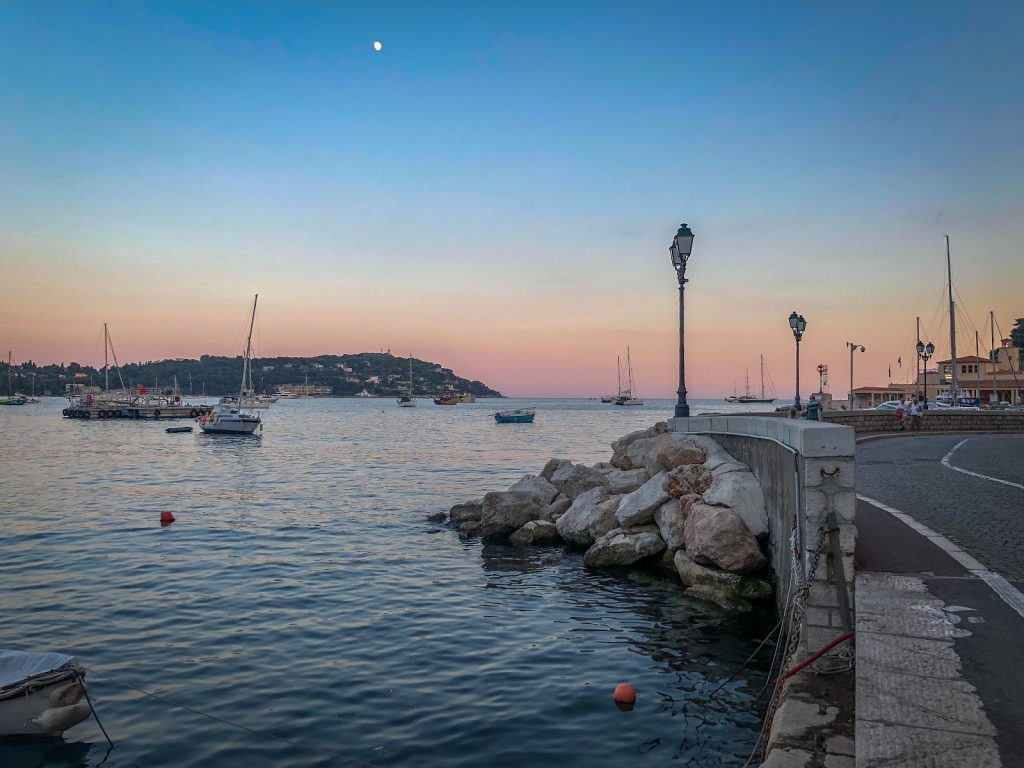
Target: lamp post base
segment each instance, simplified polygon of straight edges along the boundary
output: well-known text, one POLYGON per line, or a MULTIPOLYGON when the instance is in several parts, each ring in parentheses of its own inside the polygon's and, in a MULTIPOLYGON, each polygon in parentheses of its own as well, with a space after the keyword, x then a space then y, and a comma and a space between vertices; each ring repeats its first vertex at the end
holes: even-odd
POLYGON ((674 416, 677 418, 688 418, 690 415, 690 411, 688 403, 676 403, 674 411, 674 416))

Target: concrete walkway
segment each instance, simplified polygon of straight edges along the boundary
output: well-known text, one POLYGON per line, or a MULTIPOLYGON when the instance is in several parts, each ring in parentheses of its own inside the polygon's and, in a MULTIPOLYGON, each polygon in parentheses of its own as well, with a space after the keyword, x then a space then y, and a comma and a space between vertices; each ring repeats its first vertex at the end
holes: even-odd
MULTIPOLYGON (((857 586, 856 768, 906 767, 911 768, 1007 768, 1024 765, 1024 663, 1020 663, 1024 628, 1024 605, 1014 605, 1020 593, 971 555, 902 510, 862 499, 858 500, 857 586)), ((1024 518, 1024 492, 1016 511, 1024 518)))

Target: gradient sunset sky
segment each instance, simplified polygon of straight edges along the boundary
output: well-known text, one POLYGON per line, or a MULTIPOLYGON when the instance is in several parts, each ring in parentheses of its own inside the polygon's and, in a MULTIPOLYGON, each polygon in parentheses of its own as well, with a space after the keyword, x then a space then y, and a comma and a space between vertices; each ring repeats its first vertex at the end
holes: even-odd
MULTIPOLYGON (((0 345, 21 361, 102 363, 102 323, 109 322, 121 361, 239 353, 248 304, 260 292, 258 353, 269 356, 378 351, 435 360, 512 395, 594 396, 615 390, 615 359, 630 345, 641 397, 671 396, 676 386, 677 291, 667 245, 682 220, 696 232, 687 291, 687 379, 691 397, 721 397, 764 355, 782 398, 793 396, 793 344, 786 318, 794 308, 808 319, 801 376, 805 396, 817 384, 816 363, 830 364, 833 394, 846 394, 849 339, 868 348, 857 360, 856 386, 905 380, 913 368, 914 318, 947 357, 944 233, 951 235, 955 286, 986 347, 990 308, 1005 332, 1024 311, 1024 90, 1024 2, 713 3, 481 2, 449 3, 7 2, 0 7, 0 345)), ((967 323, 958 351, 974 353, 974 328, 967 323)))

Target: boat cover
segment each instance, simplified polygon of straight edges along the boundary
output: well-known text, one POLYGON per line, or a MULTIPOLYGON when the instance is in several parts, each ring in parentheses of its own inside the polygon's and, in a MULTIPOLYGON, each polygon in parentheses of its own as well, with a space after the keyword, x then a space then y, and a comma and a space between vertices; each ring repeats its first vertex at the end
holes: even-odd
POLYGON ((73 660, 72 656, 52 652, 34 653, 0 649, 0 691, 17 686, 35 677, 58 670, 73 660))

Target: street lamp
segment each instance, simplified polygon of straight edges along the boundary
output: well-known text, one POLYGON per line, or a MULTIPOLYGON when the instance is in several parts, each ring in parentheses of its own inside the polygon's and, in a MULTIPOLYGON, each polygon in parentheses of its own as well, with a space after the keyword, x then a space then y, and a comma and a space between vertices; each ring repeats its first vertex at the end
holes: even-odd
POLYGON ((930 341, 926 344, 919 340, 916 346, 918 357, 922 360, 924 373, 924 401, 923 406, 924 410, 928 410, 927 385, 927 363, 934 352, 934 346, 930 341))
POLYGON ((850 381, 848 398, 849 400, 849 408, 852 412, 854 408, 854 394, 853 390, 854 372, 854 352, 859 349, 862 353, 866 351, 865 346, 856 344, 857 343, 846 342, 846 344, 850 350, 850 381))
POLYGON ((796 343, 796 368, 795 391, 795 407, 798 413, 801 407, 800 400, 799 382, 800 360, 800 342, 806 327, 806 321, 804 317, 793 311, 788 319, 790 327, 793 333, 796 343))
POLYGON ((679 386, 677 390, 677 400, 674 414, 676 418, 689 417, 689 406, 686 400, 685 375, 684 320, 684 288, 687 281, 685 277, 685 269, 692 250, 694 235, 684 222, 679 228, 669 248, 672 264, 676 271, 679 290, 679 386))

